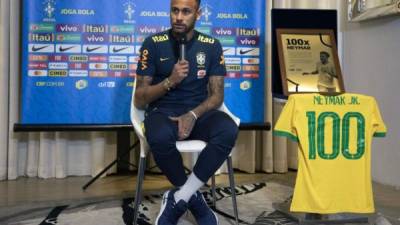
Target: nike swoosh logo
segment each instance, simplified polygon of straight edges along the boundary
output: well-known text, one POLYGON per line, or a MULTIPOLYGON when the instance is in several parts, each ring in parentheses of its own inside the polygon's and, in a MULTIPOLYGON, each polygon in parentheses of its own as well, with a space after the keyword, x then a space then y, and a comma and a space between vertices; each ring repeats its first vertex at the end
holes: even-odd
POLYGON ((227 48, 229 49, 224 49, 223 52, 225 52, 230 50, 232 49, 227 48))
POLYGON ((168 58, 160 58, 161 63, 162 62, 170 59, 168 58))
POLYGON ((86 49, 86 52, 92 52, 101 48, 101 46, 97 47, 91 48, 87 47, 86 49))
POLYGON ((245 54, 250 52, 256 49, 251 49, 249 50, 240 50, 240 54, 245 54))
POLYGON ((126 49, 130 47, 125 47, 117 49, 114 47, 113 48, 113 52, 116 53, 126 49))
POLYGON ((59 48, 60 53, 61 52, 64 52, 69 50, 75 47, 77 46, 73 46, 65 48, 64 49, 61 45, 59 48))
POLYGON ((38 47, 32 46, 32 51, 35 52, 43 49, 49 47, 49 45, 47 46, 38 47))

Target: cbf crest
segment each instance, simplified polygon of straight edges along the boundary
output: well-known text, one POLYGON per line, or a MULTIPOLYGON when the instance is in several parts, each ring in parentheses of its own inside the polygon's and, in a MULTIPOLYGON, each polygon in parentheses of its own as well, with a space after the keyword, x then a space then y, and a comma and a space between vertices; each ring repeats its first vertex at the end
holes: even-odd
POLYGON ((124 8, 124 15, 125 13, 127 18, 124 21, 124 23, 128 23, 131 24, 135 23, 135 19, 134 21, 133 16, 134 15, 136 11, 135 9, 136 5, 134 4, 132 0, 128 0, 127 2, 123 4, 124 8))
POLYGON ((196 60, 197 60, 198 67, 204 67, 206 60, 206 54, 203 52, 198 52, 196 56, 196 60))
POLYGON ((43 20, 47 22, 55 22, 55 17, 54 19, 55 13, 55 4, 56 4, 55 0, 45 0, 41 3, 44 5, 43 11, 45 15, 45 18, 43 20))

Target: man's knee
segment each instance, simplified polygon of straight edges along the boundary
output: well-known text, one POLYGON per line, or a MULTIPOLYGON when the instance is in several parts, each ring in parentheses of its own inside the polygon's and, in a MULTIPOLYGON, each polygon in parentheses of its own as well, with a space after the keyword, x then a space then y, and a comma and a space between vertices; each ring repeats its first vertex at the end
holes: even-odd
POLYGON ((175 130, 176 128, 167 116, 160 113, 153 113, 147 117, 144 122, 145 128, 145 135, 151 151, 155 154, 166 155, 170 154, 172 151, 176 149, 175 144, 177 139, 177 135, 175 130))
POLYGON ((234 147, 238 134, 238 127, 233 120, 229 117, 229 118, 223 120, 218 130, 215 134, 216 134, 210 141, 211 144, 213 144, 217 145, 219 150, 223 151, 225 153, 229 154, 233 147, 234 147))
POLYGON ((225 126, 224 127, 223 131, 221 135, 223 141, 227 143, 233 147, 234 143, 235 144, 238 134, 238 127, 232 120, 228 122, 227 122, 225 126))
POLYGON ((176 139, 169 135, 163 134, 165 135, 147 135, 146 133, 146 138, 149 145, 151 151, 155 154, 163 155, 167 155, 174 151, 176 147, 176 139))
POLYGON ((175 148, 176 139, 176 135, 171 127, 167 126, 163 126, 159 125, 159 127, 150 126, 146 127, 145 135, 151 151, 155 154, 166 155, 170 154, 176 147, 175 148))

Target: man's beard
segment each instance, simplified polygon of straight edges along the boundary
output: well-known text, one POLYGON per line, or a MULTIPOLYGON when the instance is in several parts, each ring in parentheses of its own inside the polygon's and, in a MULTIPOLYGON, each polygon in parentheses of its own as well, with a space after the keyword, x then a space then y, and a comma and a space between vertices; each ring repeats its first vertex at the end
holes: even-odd
POLYGON ((183 25, 186 27, 182 30, 177 30, 173 28, 172 30, 174 31, 172 32, 178 36, 186 35, 188 33, 192 30, 194 29, 195 25, 195 23, 194 22, 190 24, 190 26, 183 25))

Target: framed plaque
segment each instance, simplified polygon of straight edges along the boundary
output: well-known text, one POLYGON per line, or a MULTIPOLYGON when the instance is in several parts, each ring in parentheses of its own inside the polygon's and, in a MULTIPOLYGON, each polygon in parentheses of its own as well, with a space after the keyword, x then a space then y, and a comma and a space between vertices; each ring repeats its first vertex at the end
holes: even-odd
POLYGON ((323 93, 339 93, 344 92, 344 86, 337 51, 336 43, 333 30, 291 29, 277 29, 278 49, 281 76, 282 80, 283 88, 285 95, 296 93, 318 92, 323 93))

